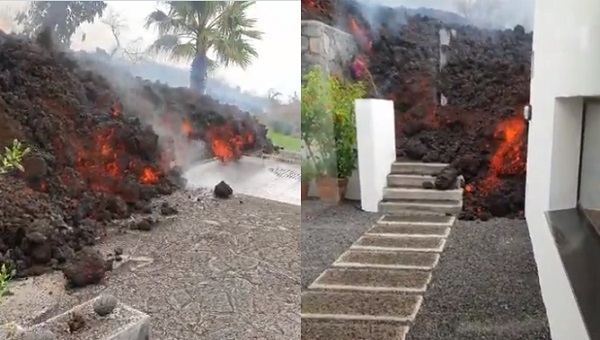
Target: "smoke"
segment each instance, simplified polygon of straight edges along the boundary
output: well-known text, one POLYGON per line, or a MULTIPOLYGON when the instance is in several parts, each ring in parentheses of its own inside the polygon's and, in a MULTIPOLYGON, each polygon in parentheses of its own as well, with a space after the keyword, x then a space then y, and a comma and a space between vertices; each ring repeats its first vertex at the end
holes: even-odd
MULTIPOLYGON (((533 24, 535 0, 523 0, 519 1, 505 0, 355 0, 365 18, 374 29, 378 29, 382 21, 382 15, 390 16, 390 11, 383 11, 382 6, 396 9, 397 14, 404 13, 411 15, 422 15, 432 17, 450 24, 467 24, 488 29, 508 29, 520 25, 529 31, 533 29, 533 24)), ((386 18, 386 23, 391 26, 403 24, 403 15, 396 15, 396 17, 386 18)))

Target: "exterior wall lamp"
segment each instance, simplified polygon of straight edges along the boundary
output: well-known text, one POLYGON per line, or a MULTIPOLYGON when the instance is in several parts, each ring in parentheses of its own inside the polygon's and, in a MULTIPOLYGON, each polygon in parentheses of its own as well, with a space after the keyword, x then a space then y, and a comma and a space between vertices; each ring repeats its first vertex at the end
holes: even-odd
POLYGON ((530 122, 532 118, 532 108, 531 104, 527 104, 524 108, 523 110, 523 114, 525 121, 530 122))

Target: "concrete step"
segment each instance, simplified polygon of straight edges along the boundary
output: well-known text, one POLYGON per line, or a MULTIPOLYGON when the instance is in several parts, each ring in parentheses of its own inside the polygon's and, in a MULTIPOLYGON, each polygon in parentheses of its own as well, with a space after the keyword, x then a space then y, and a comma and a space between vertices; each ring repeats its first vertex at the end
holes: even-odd
POLYGON ((350 248, 356 250, 391 251, 416 252, 434 252, 438 253, 442 251, 445 245, 446 240, 443 238, 421 237, 406 236, 390 237, 380 236, 364 235, 357 240, 350 248))
POLYGON ((391 269, 405 269, 428 270, 435 268, 441 256, 437 253, 429 252, 409 252, 387 251, 370 251, 349 249, 338 258, 332 265, 333 267, 360 268, 391 269))
POLYGON ((364 236, 403 237, 436 237, 445 238, 449 236, 451 228, 447 226, 433 225, 383 225, 375 224, 364 236))
POLYGON ((462 201, 441 201, 427 200, 423 201, 413 200, 392 200, 390 201, 383 201, 379 203, 379 212, 392 215, 395 214, 403 215, 411 211, 417 212, 441 214, 443 215, 447 214, 458 215, 462 210, 462 201))
POLYGON ((301 319, 301 339, 304 340, 369 340, 373 339, 382 340, 400 340, 405 338, 409 330, 409 326, 396 324, 383 323, 375 321, 336 321, 312 319, 301 319))
POLYGON ((405 213, 398 213, 394 215, 385 215, 376 223, 377 225, 396 226, 413 226, 417 227, 426 226, 437 226, 452 227, 456 221, 456 217, 450 216, 431 214, 425 214, 423 213, 406 211, 405 213))
POLYGON ((308 288, 311 289, 320 289, 343 290, 377 292, 404 292, 421 293, 425 292, 432 276, 430 271, 405 270, 366 269, 360 268, 331 268, 324 271, 308 288))
POLYGON ((412 162, 398 161, 391 164, 391 174, 405 174, 428 175, 434 175, 438 174, 441 170, 448 166, 448 164, 442 163, 432 163, 412 162))
POLYGON ((435 182, 435 177, 430 175, 410 174, 391 174, 387 176, 387 183, 388 187, 411 187, 422 188, 423 182, 435 182))
POLYGON ((440 190, 417 188, 408 188, 386 187, 384 189, 383 200, 390 200, 402 199, 411 200, 441 200, 458 201, 463 198, 463 189, 444 190, 440 190))
POLYGON ((301 318, 306 319, 345 320, 356 320, 390 322, 397 322, 401 323, 413 321, 417 313, 421 306, 423 298, 421 295, 374 292, 339 292, 315 290, 307 290, 301 294, 301 318))
MULTIPOLYGON (((435 177, 431 175, 411 174, 391 174, 387 176, 387 186, 390 187, 418 188, 423 188, 423 183, 426 182, 435 183, 435 177)), ((464 180, 462 176, 459 176, 456 181, 455 188, 460 188, 463 186, 464 180)))

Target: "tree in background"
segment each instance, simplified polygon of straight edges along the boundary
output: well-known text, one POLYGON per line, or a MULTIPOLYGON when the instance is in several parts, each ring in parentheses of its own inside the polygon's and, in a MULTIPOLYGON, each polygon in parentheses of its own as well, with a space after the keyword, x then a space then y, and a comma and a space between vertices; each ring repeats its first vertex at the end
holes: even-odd
POLYGON ((26 11, 19 13, 15 18, 17 23, 23 26, 23 33, 31 36, 36 35, 45 29, 50 29, 54 36, 55 42, 64 47, 69 47, 71 43, 71 38, 82 23, 87 22, 92 23, 96 18, 101 16, 107 5, 104 1, 31 1, 26 11))
POLYGON ((220 66, 226 66, 235 65, 244 68, 248 67, 259 54, 249 41, 262 38, 262 32, 255 29, 256 19, 249 18, 247 14, 248 8, 253 5, 255 1, 169 1, 164 3, 169 7, 167 12, 157 9, 148 16, 146 22, 146 28, 154 27, 158 30, 159 36, 149 49, 155 53, 167 53, 170 59, 182 61, 192 60, 190 72, 190 87, 204 93, 208 73, 220 66), (214 54, 215 60, 208 57, 209 51, 214 54))
POLYGON ((115 47, 109 53, 110 58, 117 54, 129 60, 133 64, 142 61, 144 54, 144 48, 141 48, 142 37, 139 37, 127 44, 127 48, 123 46, 121 39, 122 34, 127 28, 127 23, 123 16, 109 7, 107 12, 101 21, 103 23, 109 27, 115 41, 115 47))

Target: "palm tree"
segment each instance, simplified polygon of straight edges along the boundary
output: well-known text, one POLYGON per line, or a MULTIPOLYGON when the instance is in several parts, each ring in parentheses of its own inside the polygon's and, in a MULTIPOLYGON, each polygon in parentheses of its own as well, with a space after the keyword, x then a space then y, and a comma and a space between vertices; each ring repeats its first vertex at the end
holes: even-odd
POLYGON ((220 66, 236 65, 244 69, 259 55, 250 41, 262 38, 262 32, 255 29, 256 19, 248 17, 247 11, 256 1, 166 1, 168 12, 157 9, 147 16, 145 28, 155 27, 160 35, 155 42, 151 45, 150 50, 155 53, 167 53, 170 59, 180 61, 187 61, 192 60, 190 72, 190 87, 204 93, 208 73, 220 66), (209 57, 209 52, 214 55, 214 59, 209 57))

